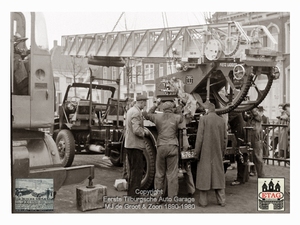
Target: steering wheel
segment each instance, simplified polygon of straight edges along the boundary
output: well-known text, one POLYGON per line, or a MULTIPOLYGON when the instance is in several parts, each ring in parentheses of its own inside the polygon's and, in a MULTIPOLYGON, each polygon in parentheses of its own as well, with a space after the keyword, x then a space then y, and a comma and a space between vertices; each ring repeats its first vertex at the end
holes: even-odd
POLYGON ((74 105, 77 105, 81 98, 77 96, 70 97, 71 100, 69 102, 74 105))

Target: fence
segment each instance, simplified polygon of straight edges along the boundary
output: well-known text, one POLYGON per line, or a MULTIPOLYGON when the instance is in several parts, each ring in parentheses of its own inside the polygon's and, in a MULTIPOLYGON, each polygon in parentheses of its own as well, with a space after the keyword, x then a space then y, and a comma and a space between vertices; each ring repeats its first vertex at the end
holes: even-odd
POLYGON ((283 164, 285 166, 290 165, 290 131, 288 125, 272 124, 263 124, 263 157, 267 164, 271 164, 270 163, 274 166, 277 161, 279 166, 283 164))

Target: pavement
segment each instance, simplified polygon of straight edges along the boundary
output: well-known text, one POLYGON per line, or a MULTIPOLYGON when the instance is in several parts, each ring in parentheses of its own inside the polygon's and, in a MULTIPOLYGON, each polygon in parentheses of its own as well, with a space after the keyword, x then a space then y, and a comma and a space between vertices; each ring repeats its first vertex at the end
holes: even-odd
MULTIPOLYGON (((109 208, 101 208, 83 212, 77 209, 76 196, 76 188, 85 186, 89 183, 86 181, 77 185, 64 186, 57 192, 54 203, 54 213, 77 213, 81 214, 88 213, 263 213, 290 213, 290 166, 269 165, 265 164, 265 170, 266 178, 274 178, 274 182, 278 178, 284 178, 285 185, 284 186, 284 211, 258 211, 258 182, 256 176, 249 178, 247 183, 236 186, 231 186, 230 184, 236 177, 237 170, 235 164, 233 164, 233 168, 226 171, 226 206, 222 207, 217 204, 214 191, 209 191, 208 198, 209 203, 207 207, 203 208, 198 205, 199 193, 197 190, 192 197, 195 199, 193 203, 178 207, 173 205, 163 205, 158 207, 142 209, 137 208, 133 209, 129 207, 127 209, 115 207, 113 209, 109 208)), ((103 159, 103 155, 97 154, 76 154, 73 166, 78 165, 91 164, 95 166, 95 175, 94 184, 100 184, 107 187, 107 196, 112 197, 121 197, 126 196, 126 191, 117 191, 114 187, 115 180, 121 178, 122 172, 122 167, 114 167, 108 159, 103 159)), ((180 197, 187 197, 184 192, 185 188, 183 180, 180 183, 180 197)), ((124 202, 120 204, 124 206, 124 202)))

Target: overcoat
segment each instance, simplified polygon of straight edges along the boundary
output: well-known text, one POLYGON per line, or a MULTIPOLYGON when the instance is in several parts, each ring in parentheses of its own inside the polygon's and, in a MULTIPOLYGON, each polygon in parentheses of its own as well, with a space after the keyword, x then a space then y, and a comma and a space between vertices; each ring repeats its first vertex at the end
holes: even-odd
POLYGON ((195 146, 196 157, 201 157, 197 165, 196 188, 200 190, 221 189, 225 189, 225 177, 223 163, 223 155, 225 152, 227 144, 227 136, 226 123, 224 119, 219 116, 214 112, 209 112, 207 115, 200 117, 196 141, 195 146))
POLYGON ((287 150, 288 148, 288 139, 289 137, 288 132, 289 134, 290 119, 289 114, 286 112, 284 112, 282 116, 280 118, 280 124, 287 125, 289 126, 281 128, 279 136, 279 149, 282 150, 287 150))

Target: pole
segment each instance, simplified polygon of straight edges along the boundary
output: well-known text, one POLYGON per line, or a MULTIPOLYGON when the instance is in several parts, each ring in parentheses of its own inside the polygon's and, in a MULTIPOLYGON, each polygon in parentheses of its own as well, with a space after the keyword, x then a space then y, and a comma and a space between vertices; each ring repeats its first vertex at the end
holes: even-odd
POLYGON ((117 124, 116 128, 118 129, 119 125, 119 108, 120 94, 120 74, 119 72, 119 77, 116 81, 116 82, 118 86, 118 92, 117 107, 117 124))
POLYGON ((209 73, 207 80, 207 84, 206 88, 207 92, 206 101, 209 102, 210 102, 210 79, 211 75, 209 73))
POLYGON ((89 95, 90 93, 89 109, 89 127, 91 130, 91 126, 92 124, 91 125, 92 115, 92 91, 93 93, 92 88, 92 80, 93 82, 92 72, 91 68, 89 68, 90 74, 90 86, 89 91, 90 91, 89 95))

